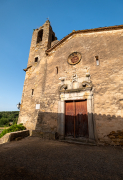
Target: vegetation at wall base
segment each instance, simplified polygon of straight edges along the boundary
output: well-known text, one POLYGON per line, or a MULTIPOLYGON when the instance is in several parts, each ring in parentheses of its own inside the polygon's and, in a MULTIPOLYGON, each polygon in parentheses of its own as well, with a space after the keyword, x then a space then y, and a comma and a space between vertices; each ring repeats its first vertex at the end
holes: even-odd
POLYGON ((6 134, 12 132, 24 130, 27 129, 22 125, 24 124, 17 124, 19 125, 15 124, 13 125, 9 128, 8 129, 4 129, 0 135, 0 138, 4 136, 6 134))

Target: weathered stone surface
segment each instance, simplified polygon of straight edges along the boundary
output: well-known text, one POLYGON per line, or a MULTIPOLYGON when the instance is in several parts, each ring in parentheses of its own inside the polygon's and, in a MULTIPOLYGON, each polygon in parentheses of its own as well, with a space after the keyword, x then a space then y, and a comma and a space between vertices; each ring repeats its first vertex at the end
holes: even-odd
POLYGON ((123 48, 123 26, 108 28, 104 28, 96 30, 89 30, 76 33, 74 32, 67 38, 66 36, 65 41, 61 40, 50 49, 53 35, 55 36, 48 20, 43 26, 33 32, 28 63, 27 67, 31 66, 27 70, 23 90, 20 113, 18 123, 23 123, 29 130, 37 130, 44 133, 49 132, 54 133, 58 132, 63 138, 64 128, 64 123, 60 120, 64 115, 65 111, 63 110, 61 105, 58 105, 59 101, 64 103, 66 99, 69 100, 73 97, 75 99, 89 99, 91 96, 90 108, 88 111, 92 117, 94 133, 94 138, 98 140, 105 141, 110 143, 110 138, 106 139, 105 137, 112 132, 112 137, 114 137, 113 131, 117 132, 122 130, 123 124, 123 70, 122 66, 123 48), (75 65, 68 64, 67 59, 72 52, 79 52, 82 56, 82 57, 79 63, 75 65), (37 36, 40 29, 43 29, 43 35, 41 43, 37 43, 37 36), (90 88, 82 86, 82 82, 88 82, 92 84, 90 88), (64 84, 67 84, 67 88, 59 91, 60 87, 64 84), (99 64, 97 67, 95 56, 98 56, 99 64), (40 110, 35 109, 36 104, 40 104, 40 110), (38 57, 38 62, 35 62, 35 57, 38 57), (73 82, 77 82, 74 89, 73 82), (56 73, 56 66, 58 69, 58 73, 56 73), (34 93, 32 96, 32 89, 34 89, 34 93), (89 74, 89 76, 85 75, 89 74))
POLYGON ((113 131, 108 135, 107 136, 113 141, 115 145, 123 145, 123 130, 118 130, 116 131, 117 132, 113 131))

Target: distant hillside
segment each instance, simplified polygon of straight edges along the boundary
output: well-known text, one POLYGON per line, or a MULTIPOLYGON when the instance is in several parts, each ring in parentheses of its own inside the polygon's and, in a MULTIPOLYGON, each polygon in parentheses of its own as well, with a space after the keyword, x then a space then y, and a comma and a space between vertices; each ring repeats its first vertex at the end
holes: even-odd
POLYGON ((19 112, 20 111, 4 111, 0 112, 0 127, 5 126, 7 126, 17 123, 19 112))

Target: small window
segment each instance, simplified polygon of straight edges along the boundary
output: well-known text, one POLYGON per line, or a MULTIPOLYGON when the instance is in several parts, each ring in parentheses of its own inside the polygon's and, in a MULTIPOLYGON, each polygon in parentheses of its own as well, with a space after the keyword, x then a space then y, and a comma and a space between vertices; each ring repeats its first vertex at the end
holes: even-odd
POLYGON ((98 67, 99 63, 99 59, 98 56, 95 56, 96 60, 96 64, 98 67))
POLYGON ((52 33, 52 41, 56 40, 55 39, 55 37, 52 33))
POLYGON ((38 57, 35 57, 35 62, 38 62, 38 57))
POLYGON ((34 93, 34 89, 32 89, 32 96, 34 93))
POLYGON ((42 41, 43 33, 43 29, 38 32, 37 43, 41 42, 42 41))
POLYGON ((56 74, 58 74, 58 66, 56 66, 56 74))

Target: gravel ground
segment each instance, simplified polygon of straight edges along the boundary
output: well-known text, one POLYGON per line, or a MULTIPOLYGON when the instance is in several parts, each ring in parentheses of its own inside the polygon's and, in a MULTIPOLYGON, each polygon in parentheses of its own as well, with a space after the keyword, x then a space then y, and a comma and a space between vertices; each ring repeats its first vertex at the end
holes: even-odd
POLYGON ((81 145, 69 144, 57 141, 47 140, 43 140, 37 137, 28 137, 24 139, 16 142, 12 142, 0 145, 0 180, 48 180, 46 179, 53 180, 112 180, 123 180, 123 148, 119 147, 101 146, 95 146, 81 145))

